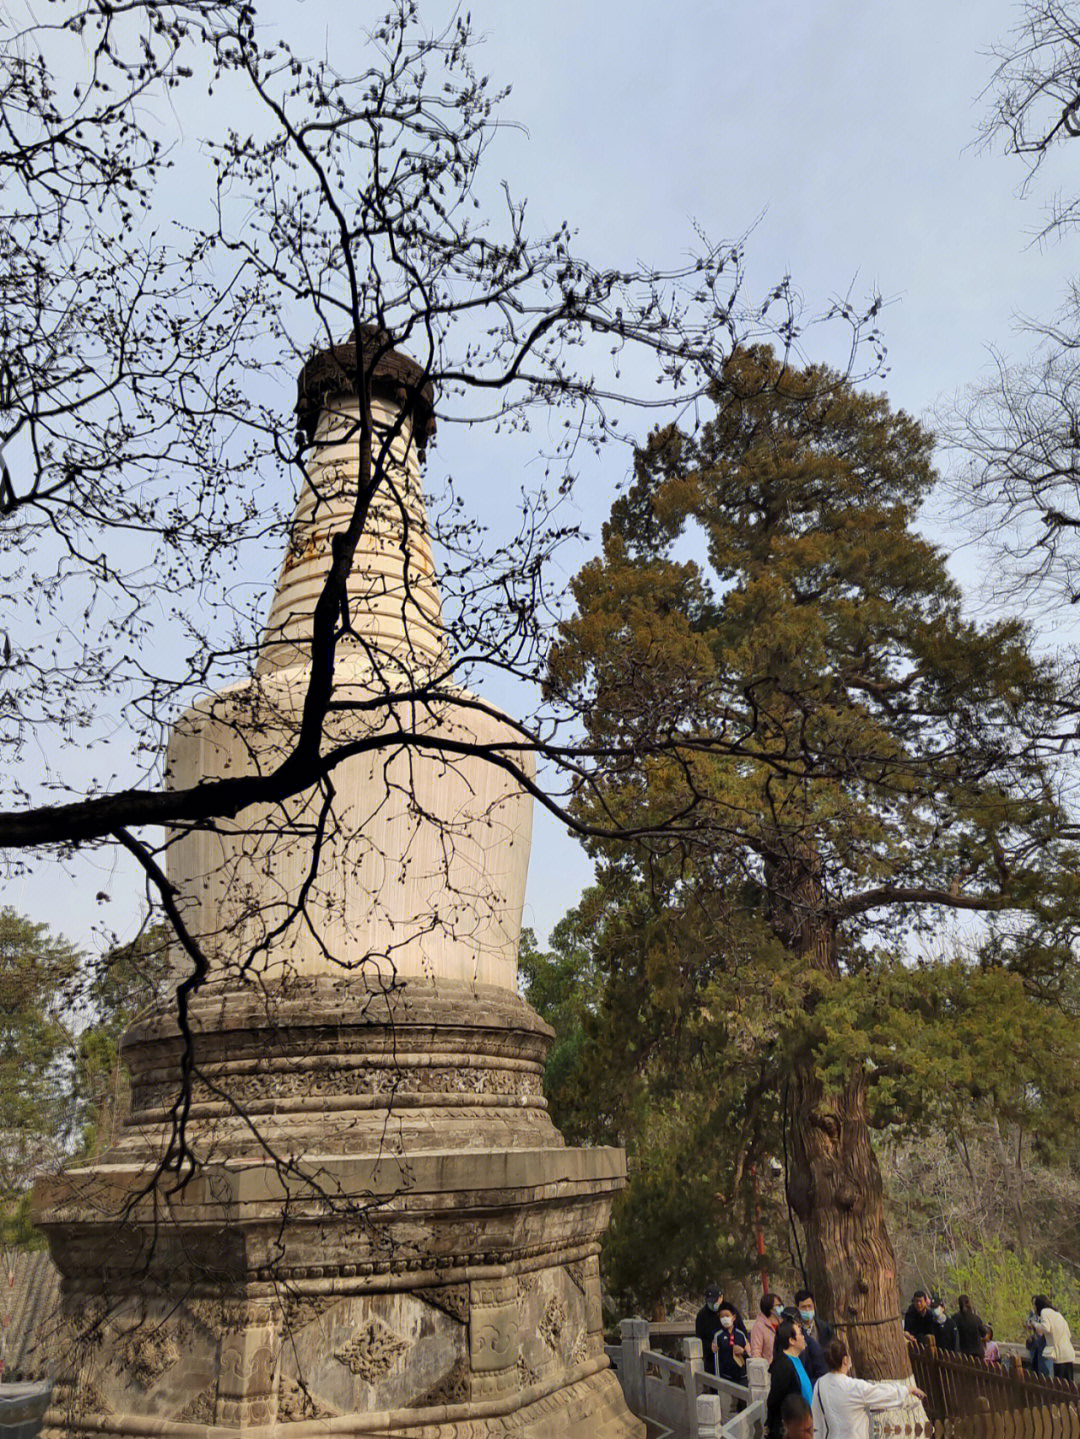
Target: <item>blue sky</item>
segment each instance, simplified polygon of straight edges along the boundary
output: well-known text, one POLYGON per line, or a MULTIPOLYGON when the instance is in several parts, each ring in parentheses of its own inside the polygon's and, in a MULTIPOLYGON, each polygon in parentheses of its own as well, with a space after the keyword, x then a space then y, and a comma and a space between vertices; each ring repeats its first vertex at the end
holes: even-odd
MULTIPOLYGON (((906 0, 902 6, 873 0, 670 0, 667 5, 591 0, 474 0, 468 7, 485 41, 478 64, 497 83, 513 87, 502 114, 520 125, 503 130, 486 157, 488 184, 507 178, 538 231, 567 220, 579 231, 578 248, 601 264, 671 263, 691 246, 694 221, 716 240, 753 229, 747 246, 749 291, 761 293, 789 272, 814 314, 838 294, 882 292, 889 370, 886 387, 895 402, 920 415, 986 374, 990 347, 1020 352, 1017 317, 1053 313, 1074 265, 1073 240, 1044 248, 1031 244, 1045 198, 1069 184, 1080 153, 1058 155, 1026 199, 1017 193, 1025 173, 1020 161, 975 145, 993 65, 987 49, 1005 38, 1019 14, 1011 0, 906 0)), ((127 873, 76 865, 66 878, 51 867, 9 886, 2 898, 85 943, 101 917, 123 935, 137 922, 138 890, 127 873), (109 905, 94 904, 99 889, 111 894, 109 905)), ((364 27, 379 15, 382 5, 331 0, 278 0, 263 12, 288 33, 296 48, 327 53, 349 71, 364 27)), ((551 820, 538 816, 526 920, 544 933, 573 902, 590 874, 584 856, 551 820)), ((485 440, 462 438, 441 458, 466 478, 465 497, 481 509, 501 487, 514 492, 529 476, 520 456, 485 440)), ((579 521, 595 537, 626 466, 625 455, 612 452, 576 494, 579 521)), ((961 582, 975 586, 978 559, 968 551, 956 559, 961 582)), ((433 24, 453 7, 428 1, 421 7, 433 24)), ((595 545, 564 556, 567 578, 595 545)))

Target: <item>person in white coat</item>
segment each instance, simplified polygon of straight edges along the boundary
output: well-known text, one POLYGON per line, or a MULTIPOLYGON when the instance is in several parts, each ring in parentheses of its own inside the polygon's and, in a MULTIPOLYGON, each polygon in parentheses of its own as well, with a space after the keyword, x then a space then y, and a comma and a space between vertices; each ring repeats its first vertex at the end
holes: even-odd
POLYGON ((1053 1362, 1053 1377, 1073 1382, 1075 1354, 1068 1323, 1060 1312, 1054 1309, 1045 1295, 1038 1295, 1033 1298, 1034 1332, 1045 1337, 1046 1343, 1043 1356, 1046 1361, 1053 1362))
POLYGON ((815 1388, 811 1407, 815 1439, 869 1439, 869 1416, 872 1411, 898 1407, 913 1395, 920 1399, 925 1397, 921 1391, 899 1381, 869 1382, 850 1376, 851 1360, 846 1344, 840 1338, 833 1338, 825 1349, 827 1372, 819 1379, 815 1388))

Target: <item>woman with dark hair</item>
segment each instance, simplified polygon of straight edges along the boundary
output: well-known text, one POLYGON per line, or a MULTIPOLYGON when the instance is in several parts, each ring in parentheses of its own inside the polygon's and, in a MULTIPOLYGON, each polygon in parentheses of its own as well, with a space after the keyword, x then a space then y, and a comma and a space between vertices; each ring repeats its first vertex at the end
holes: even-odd
POLYGON ((982 1334, 984 1327, 982 1320, 975 1311, 969 1296, 961 1294, 958 1299, 958 1309, 951 1322, 955 1339, 956 1352, 972 1357, 983 1358, 984 1352, 984 1344, 982 1334))
POLYGON ((871 1411, 901 1406, 913 1395, 920 1399, 925 1397, 922 1391, 899 1381, 872 1382, 856 1379, 850 1375, 851 1360, 844 1340, 834 1337, 824 1350, 828 1370, 815 1387, 811 1406, 814 1425, 814 1439, 869 1439, 869 1416, 871 1411))
POLYGON ((1044 1360, 1053 1364, 1053 1377, 1073 1382, 1075 1354, 1069 1326, 1063 1315, 1051 1306, 1049 1299, 1041 1294, 1034 1297, 1032 1303, 1033 1309, 1032 1326, 1036 1334, 1045 1336, 1044 1360))
POLYGON ((813 1384, 804 1366, 802 1357, 805 1352, 806 1342, 801 1327, 796 1321, 785 1319, 779 1324, 775 1334, 775 1353, 770 1369, 770 1387, 766 1405, 766 1430, 768 1439, 783 1439, 782 1409, 787 1396, 799 1392, 809 1404, 812 1398, 813 1384))
POLYGON ((762 1295, 759 1303, 760 1313, 754 1322, 750 1331, 750 1356, 756 1358, 764 1358, 770 1366, 774 1357, 775 1336, 780 1317, 780 1306, 775 1295, 768 1293, 762 1295))

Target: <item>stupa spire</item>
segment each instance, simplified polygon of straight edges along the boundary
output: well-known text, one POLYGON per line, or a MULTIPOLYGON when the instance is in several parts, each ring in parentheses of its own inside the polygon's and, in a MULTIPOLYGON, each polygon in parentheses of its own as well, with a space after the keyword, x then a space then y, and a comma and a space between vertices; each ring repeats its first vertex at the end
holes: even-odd
POLYGON ((256 664, 258 674, 307 665, 314 610, 330 569, 332 536, 348 525, 359 493, 361 416, 356 380, 370 374, 373 464, 383 470, 354 559, 348 583, 349 632, 341 641, 337 658, 351 682, 362 681, 365 671, 394 683, 422 678, 440 664, 444 651, 444 636, 421 481, 421 460, 433 429, 432 388, 414 360, 388 347, 386 335, 366 326, 359 337, 315 355, 301 372, 297 409, 301 427, 311 443, 306 478, 295 512, 291 535, 256 664))

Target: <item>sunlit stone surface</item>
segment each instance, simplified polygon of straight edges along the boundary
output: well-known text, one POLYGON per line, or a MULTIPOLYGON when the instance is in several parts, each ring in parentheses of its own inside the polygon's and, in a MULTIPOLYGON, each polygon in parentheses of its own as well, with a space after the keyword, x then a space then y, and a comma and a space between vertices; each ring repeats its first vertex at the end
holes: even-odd
MULTIPOLYGON (((568 1150, 546 1114, 541 1075, 551 1033, 516 994, 516 959, 530 839, 531 801, 497 758, 517 737, 512 723, 457 689, 445 674, 447 652, 421 494, 419 453, 431 412, 412 362, 391 354, 375 375, 376 443, 400 420, 388 477, 368 520, 349 582, 350 633, 338 654, 329 738, 357 743, 357 752, 334 770, 332 787, 277 806, 251 806, 212 834, 173 835, 168 864, 188 924, 210 960, 211 976, 191 1003, 195 1069, 185 1132, 201 1163, 184 1188, 146 1184, 174 1129, 182 1041, 171 1013, 152 1014, 129 1031, 124 1052, 133 1076, 132 1114, 119 1142, 98 1162, 39 1188, 36 1205, 64 1280, 65 1332, 55 1336, 59 1378, 51 1435, 247 1435, 574 1436, 640 1436, 603 1353, 597 1252, 625 1167, 621 1150, 568 1150), (364 749, 364 739, 388 733, 392 745, 364 749), (458 752, 437 753, 436 736, 458 752)), ((251 681, 197 703, 175 728, 167 763, 172 785, 277 768, 295 741, 310 673, 311 615, 330 561, 331 536, 348 522, 357 488, 357 402, 345 379, 355 356, 348 345, 310 361, 301 379, 301 417, 318 444, 251 681)))

